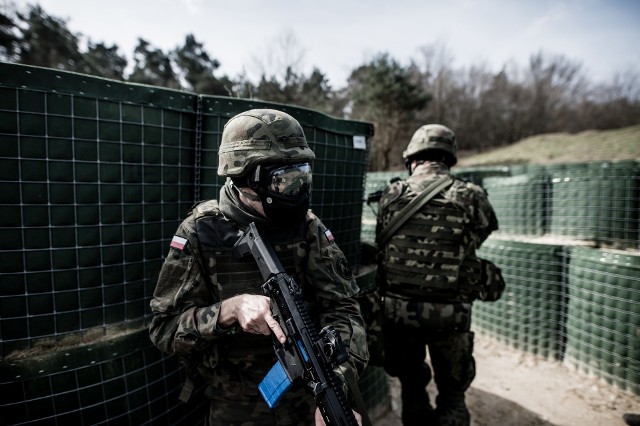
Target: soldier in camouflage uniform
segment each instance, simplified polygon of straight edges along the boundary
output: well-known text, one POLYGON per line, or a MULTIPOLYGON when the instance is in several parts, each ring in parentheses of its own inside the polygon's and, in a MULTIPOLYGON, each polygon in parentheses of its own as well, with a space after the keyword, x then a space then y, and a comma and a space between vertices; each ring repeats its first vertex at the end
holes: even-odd
POLYGON ((344 384, 344 392, 349 395, 345 379, 347 372, 356 380, 368 361, 365 333, 359 306, 352 296, 358 291, 352 272, 344 255, 323 223, 309 209, 311 171, 309 163, 314 157, 299 123, 287 113, 264 109, 244 112, 230 119, 223 131, 219 154, 218 175, 228 177, 218 200, 209 200, 196 205, 177 229, 161 271, 151 304, 154 316, 150 329, 151 341, 164 352, 189 358, 207 382, 206 395, 211 400, 207 425, 306 425, 324 423, 308 390, 294 387, 288 391, 275 409, 270 410, 258 392, 258 384, 277 360, 274 353, 271 333, 283 343, 285 337, 278 323, 271 315, 269 301, 261 292, 262 278, 253 257, 238 259, 231 254, 233 246, 250 222, 255 222, 262 235, 271 241, 284 267, 300 286, 318 330, 330 323, 339 332, 350 353, 349 360, 335 371, 344 384))
POLYGON ((406 205, 433 182, 443 176, 449 176, 446 186, 407 220, 379 250, 380 279, 385 293, 385 320, 384 332, 385 368, 388 374, 400 378, 402 394, 402 417, 404 425, 469 425, 470 417, 465 402, 465 392, 475 376, 475 364, 473 356, 473 334, 470 330, 473 300, 479 296, 479 282, 482 275, 480 262, 474 252, 491 232, 498 228, 497 219, 482 187, 454 178, 449 170, 457 161, 457 146, 454 133, 443 125, 424 125, 416 131, 403 155, 410 177, 393 182, 385 190, 380 201, 377 229, 378 236, 391 219, 406 205), (425 388, 432 378, 432 373, 425 360, 427 346, 438 391, 434 410, 425 388))

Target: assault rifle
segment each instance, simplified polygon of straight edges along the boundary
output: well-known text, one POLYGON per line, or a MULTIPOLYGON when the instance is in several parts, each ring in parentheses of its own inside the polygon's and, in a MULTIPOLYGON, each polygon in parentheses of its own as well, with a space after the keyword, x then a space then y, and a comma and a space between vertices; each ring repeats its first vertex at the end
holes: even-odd
POLYGON ((312 393, 325 422, 329 426, 358 426, 357 421, 347 401, 338 378, 332 368, 346 361, 349 356, 337 330, 330 326, 324 327, 318 335, 303 303, 301 290, 293 278, 285 272, 273 248, 268 241, 261 238, 254 223, 251 223, 244 234, 234 245, 234 255, 239 258, 251 253, 256 261, 265 282, 262 286, 262 293, 270 298, 272 315, 279 323, 286 336, 286 342, 282 345, 274 335, 273 344, 278 360, 259 385, 259 391, 270 408, 274 408, 296 379, 304 380, 312 393))
POLYGON ((370 205, 371 203, 375 203, 379 202, 380 199, 383 194, 383 190, 379 190, 368 194, 366 201, 367 205, 370 205))

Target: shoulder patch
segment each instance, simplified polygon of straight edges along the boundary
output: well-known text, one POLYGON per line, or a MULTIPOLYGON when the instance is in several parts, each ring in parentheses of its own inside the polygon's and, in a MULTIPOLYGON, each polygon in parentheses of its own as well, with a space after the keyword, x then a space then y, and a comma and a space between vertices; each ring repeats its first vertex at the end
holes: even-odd
POLYGON ((185 238, 181 237, 175 234, 170 244, 170 247, 181 251, 184 250, 185 246, 188 244, 188 240, 185 238))
POLYGON ((328 229, 324 231, 324 234, 328 242, 333 243, 335 239, 333 235, 329 229, 328 229))
POLYGON ((341 277, 347 280, 351 280, 353 277, 353 273, 351 268, 346 258, 345 257, 341 257, 336 260, 336 264, 335 266, 338 273, 341 277))

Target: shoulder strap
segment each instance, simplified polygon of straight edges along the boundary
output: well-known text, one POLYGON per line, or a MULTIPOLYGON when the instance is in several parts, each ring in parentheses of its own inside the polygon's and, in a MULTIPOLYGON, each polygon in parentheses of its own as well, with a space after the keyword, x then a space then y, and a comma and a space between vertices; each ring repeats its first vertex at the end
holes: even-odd
POLYGON ((427 202, 441 191, 453 183, 453 179, 449 176, 443 176, 428 186, 417 196, 406 205, 401 211, 396 214, 378 236, 377 241, 379 247, 382 247, 405 222, 427 202))
POLYGON ((347 369, 346 370, 345 375, 354 401, 358 412, 361 416, 362 420, 362 426, 372 426, 371 420, 368 415, 368 412, 358 385, 357 381, 355 380, 354 373, 347 369))

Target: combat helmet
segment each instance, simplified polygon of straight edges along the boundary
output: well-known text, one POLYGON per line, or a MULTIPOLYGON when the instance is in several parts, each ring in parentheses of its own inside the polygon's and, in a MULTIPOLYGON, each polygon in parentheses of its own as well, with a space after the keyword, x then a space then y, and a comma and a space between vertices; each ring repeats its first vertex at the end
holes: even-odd
POLYGON ((451 167, 457 163, 457 143, 455 135, 451 129, 439 124, 428 124, 421 127, 415 132, 406 149, 403 153, 403 157, 406 163, 410 161, 414 157, 430 153, 442 153, 444 163, 451 167))
POLYGON ((218 175, 232 178, 246 175, 258 164, 274 163, 283 164, 305 163, 314 159, 315 155, 309 147, 302 128, 298 121, 285 112, 271 109, 254 109, 239 114, 231 118, 226 124, 223 131, 219 151, 218 175))

